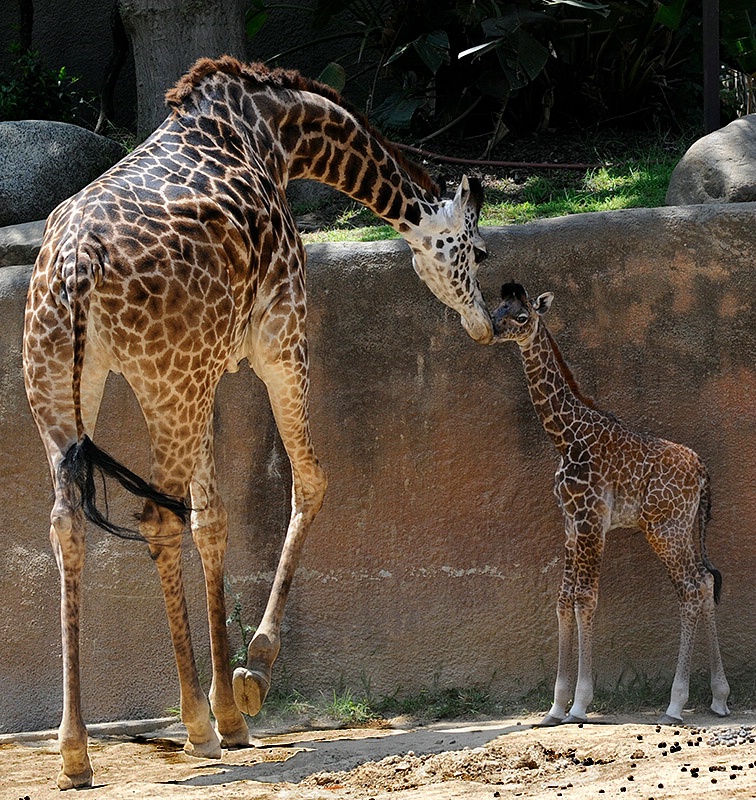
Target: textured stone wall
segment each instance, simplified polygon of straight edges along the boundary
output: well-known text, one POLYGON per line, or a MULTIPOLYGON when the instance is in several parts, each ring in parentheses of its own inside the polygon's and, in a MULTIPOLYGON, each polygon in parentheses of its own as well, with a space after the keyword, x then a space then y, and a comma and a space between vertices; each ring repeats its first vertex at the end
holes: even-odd
MULTIPOLYGON (((531 408, 515 346, 480 347, 466 337, 456 316, 439 304, 413 274, 405 244, 312 245, 309 266, 313 438, 331 482, 324 507, 315 523, 291 594, 275 679, 306 693, 368 683, 376 693, 478 683, 513 695, 553 679, 556 663, 556 596, 561 574, 562 523, 551 490, 555 455, 531 408)), ((516 278, 532 292, 555 292, 549 323, 584 390, 630 425, 691 445, 705 458, 713 477, 713 518, 709 528, 709 554, 724 576, 724 594, 718 613, 723 656, 735 689, 751 670, 756 641, 756 521, 756 297, 754 205, 657 209, 584 215, 486 231, 491 256, 480 273, 486 296, 495 305, 500 283, 516 278)), ((0 731, 56 726, 60 717, 61 691, 57 574, 47 536, 50 494, 43 452, 26 404, 20 372, 21 321, 28 267, 0 269, 0 449, 5 545, 0 556, 0 731)), ((84 712, 89 721, 158 715, 178 701, 178 688, 157 576, 144 546, 93 531, 89 532, 82 631, 84 712)), ((231 521, 228 578, 252 625, 262 612, 288 515, 288 469, 259 380, 246 367, 221 381, 216 414, 219 474, 231 521)), ((599 685, 613 685, 623 674, 661 675, 672 682, 678 639, 677 603, 672 588, 641 534, 616 530, 608 540, 596 628, 595 669, 599 685)), ((96 438, 99 443, 136 470, 147 470, 146 434, 136 404, 120 378, 111 376, 96 438)), ((210 673, 201 568, 188 536, 184 568, 200 670, 210 673)), ((139 507, 112 489, 111 512, 123 521, 139 507)), ((695 668, 705 668, 704 652, 697 652, 695 668)))

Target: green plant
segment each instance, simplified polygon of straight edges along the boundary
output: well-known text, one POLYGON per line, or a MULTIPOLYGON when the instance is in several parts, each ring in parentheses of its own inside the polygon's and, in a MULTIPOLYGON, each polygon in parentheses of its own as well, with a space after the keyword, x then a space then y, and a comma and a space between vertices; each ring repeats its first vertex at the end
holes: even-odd
POLYGON ((338 690, 333 690, 329 698, 324 695, 325 703, 322 710, 326 715, 335 719, 346 726, 364 725, 379 716, 368 698, 357 696, 350 688, 338 690))
POLYGON ((252 626, 246 623, 243 618, 243 611, 240 594, 233 591, 231 583, 227 577, 224 577, 224 583, 226 591, 234 600, 233 610, 227 619, 227 627, 237 632, 240 639, 240 643, 230 656, 230 660, 232 669, 246 664, 248 646, 256 629, 252 626))
MULTIPOLYGON (((488 153, 510 129, 518 132, 614 123, 645 127, 656 124, 683 126, 700 117, 702 90, 701 6, 689 0, 389 0, 379 4, 363 0, 317 0, 312 18, 313 34, 309 42, 278 54, 282 59, 299 47, 329 43, 329 60, 320 77, 351 95, 364 99, 364 107, 377 125, 427 140, 447 130, 461 136, 486 135, 488 153)), ((756 14, 745 0, 720 0, 723 61, 731 72, 746 77, 756 74, 756 14)), ((249 34, 255 36, 272 12, 297 6, 253 0, 249 18, 249 34)), ((725 95, 725 114, 732 116, 734 108, 725 95)))
POLYGON ((22 49, 17 42, 10 46, 12 59, 8 72, 0 76, 0 120, 40 119, 73 122, 78 120, 85 100, 76 87, 78 78, 68 74, 66 67, 51 69, 44 66, 38 51, 22 49))
POLYGON ((501 706, 497 704, 488 688, 475 685, 467 687, 440 687, 436 677, 432 685, 416 692, 404 693, 400 690, 376 703, 376 707, 383 716, 403 715, 427 719, 449 719, 462 718, 495 711, 501 712, 501 706))

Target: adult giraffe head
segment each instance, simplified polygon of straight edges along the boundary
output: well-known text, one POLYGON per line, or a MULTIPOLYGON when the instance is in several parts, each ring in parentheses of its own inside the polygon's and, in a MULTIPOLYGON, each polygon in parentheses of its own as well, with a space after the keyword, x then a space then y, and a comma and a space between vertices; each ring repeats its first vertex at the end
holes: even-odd
POLYGON ((491 318, 483 300, 477 277, 479 265, 487 256, 486 245, 478 229, 478 219, 483 200, 483 191, 479 182, 464 175, 453 199, 441 201, 430 209, 423 207, 418 225, 411 225, 402 233, 413 253, 412 263, 417 274, 439 300, 460 314, 463 327, 474 340, 482 344, 489 344, 494 337, 491 318))

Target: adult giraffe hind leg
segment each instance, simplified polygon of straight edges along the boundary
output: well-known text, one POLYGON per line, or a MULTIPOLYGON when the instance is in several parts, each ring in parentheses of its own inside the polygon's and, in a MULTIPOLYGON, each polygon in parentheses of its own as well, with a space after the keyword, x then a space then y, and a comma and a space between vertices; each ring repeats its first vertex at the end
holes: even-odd
MULTIPOLYGON (((78 439, 72 404, 68 399, 71 384, 70 365, 72 357, 70 323, 66 310, 51 301, 43 285, 38 280, 37 291, 31 291, 24 335, 24 370, 28 400, 46 452, 54 494, 49 533, 52 548, 60 576, 60 613, 63 673, 63 707, 58 734, 58 745, 62 763, 56 783, 61 790, 92 786, 93 772, 88 753, 87 732, 82 712, 80 673, 80 617, 85 546, 85 521, 81 501, 81 486, 65 458, 78 439), (36 307, 43 309, 38 315, 36 307)), ((107 374, 107 366, 95 358, 85 362, 81 380, 82 419, 85 431, 93 430, 107 374)))
POLYGON ((92 786, 93 772, 88 753, 87 733, 81 709, 80 692, 79 642, 81 589, 81 579, 84 565, 85 543, 84 519, 80 510, 74 511, 68 496, 67 486, 58 483, 55 490, 56 498, 51 516, 50 539, 60 575, 61 587, 60 597, 63 667, 63 712, 58 732, 59 749, 62 761, 61 769, 57 777, 57 786, 62 790, 92 786))
POLYGON ((235 703, 231 679, 230 658, 227 633, 224 582, 224 562, 228 536, 228 518, 217 487, 213 451, 212 419, 207 429, 191 485, 192 508, 191 525, 193 538, 201 558, 205 580, 213 675, 209 697, 218 733, 225 748, 249 746, 249 732, 247 724, 235 703))
POLYGON ((157 567, 163 593, 180 685, 180 700, 181 718, 189 734, 184 749, 187 754, 203 758, 221 758, 220 740, 210 721, 210 710, 208 701, 199 683, 191 640, 181 565, 183 524, 175 514, 158 506, 151 501, 146 501, 140 524, 140 531, 148 543, 151 556, 157 567))
MULTIPOLYGON (((210 706, 199 680, 193 651, 181 564, 185 524, 174 512, 147 499, 138 529, 146 541, 160 578, 179 680, 181 718, 189 733, 184 749, 187 754, 198 757, 218 758, 222 755, 220 740, 210 720, 210 706)), ((171 496, 186 497, 199 459, 203 440, 212 415, 213 375, 205 376, 198 386, 193 418, 187 422, 178 414, 170 415, 162 413, 167 404, 165 397, 153 389, 148 392, 135 389, 150 434, 152 458, 152 485, 171 496)))

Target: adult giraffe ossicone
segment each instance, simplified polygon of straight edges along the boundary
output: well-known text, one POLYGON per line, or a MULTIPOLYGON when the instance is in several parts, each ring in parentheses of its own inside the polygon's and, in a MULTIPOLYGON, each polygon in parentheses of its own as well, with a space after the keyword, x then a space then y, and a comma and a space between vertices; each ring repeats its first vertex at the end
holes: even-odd
POLYGON ((599 577, 606 533, 616 527, 640 528, 665 567, 679 598, 681 621, 680 646, 670 701, 660 723, 681 724, 683 708, 688 698, 692 650, 699 618, 703 617, 709 652, 714 714, 727 717, 729 689, 720 655, 715 620, 715 603, 720 595, 722 578, 707 556, 705 536, 710 507, 709 475, 700 457, 686 446, 632 431, 581 395, 574 378, 541 317, 550 307, 554 296, 548 292, 531 301, 521 285, 512 283, 502 286, 502 302, 493 313, 495 341, 514 341, 519 345, 531 401, 561 457, 555 477, 555 494, 564 517, 566 539, 563 578, 557 606, 559 653, 553 705, 541 724, 546 726, 569 722, 584 722, 593 696, 592 651, 592 624, 598 598, 599 577), (569 715, 566 710, 571 691, 569 664, 575 625, 578 639, 578 670, 576 686, 569 715))
POLYGON ((125 531, 102 516, 95 505, 93 471, 99 467, 146 500, 138 528, 159 570, 181 686, 181 716, 188 730, 187 753, 219 758, 222 747, 248 744, 248 729, 240 710, 255 715, 264 701, 279 648, 283 609, 308 529, 322 503, 327 481, 313 451, 308 420, 308 362, 305 332, 305 252, 283 192, 290 179, 307 178, 327 183, 366 205, 398 230, 411 246, 415 271, 440 300, 458 312, 470 337, 487 344, 494 333, 475 275, 486 248, 477 228, 481 188, 464 178, 453 200, 442 200, 431 178, 343 105, 335 92, 293 73, 223 58, 200 60, 166 95, 171 115, 138 149, 51 214, 30 285, 25 322, 24 365, 28 399, 46 449, 54 487, 50 535, 61 577, 64 702, 58 740, 63 764, 57 782, 61 789, 92 785, 92 772, 80 702, 79 639, 80 582, 84 555, 84 516, 112 532, 125 531), (290 521, 267 606, 249 650, 247 667, 230 674, 223 586, 227 517, 217 489, 213 455, 212 412, 217 381, 245 357, 266 385, 275 420, 291 464, 293 480, 290 521), (120 372, 137 395, 151 439, 151 483, 146 483, 98 449, 91 440, 107 372, 120 372), (200 688, 192 652, 180 566, 182 535, 187 515, 205 572, 213 671, 210 700, 218 731, 211 725, 207 699, 200 688))

